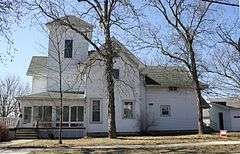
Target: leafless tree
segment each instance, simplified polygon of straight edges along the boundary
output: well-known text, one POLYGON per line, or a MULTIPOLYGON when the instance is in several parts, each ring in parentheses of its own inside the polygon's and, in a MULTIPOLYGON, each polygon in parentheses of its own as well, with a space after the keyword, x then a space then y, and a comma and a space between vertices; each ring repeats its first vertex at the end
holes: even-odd
MULTIPOLYGON (((9 49, 11 49, 13 44, 13 42, 10 36, 11 35, 11 31, 13 27, 13 25, 19 24, 20 20, 24 13, 23 14, 24 10, 24 1, 22 0, 1 0, 0 3, 0 32, 1 36, 0 39, 6 39, 9 46, 9 49)), ((6 53, 2 51, 0 53, 0 61, 4 60, 6 56, 3 55, 9 55, 11 54, 11 50, 8 50, 6 53)))
POLYGON ((223 95, 229 97, 239 97, 240 91, 240 43, 239 30, 240 26, 239 19, 237 19, 232 26, 220 25, 217 29, 217 44, 215 50, 211 56, 211 61, 209 62, 209 66, 207 70, 208 72, 213 73, 213 76, 214 84, 217 84, 216 89, 218 95, 223 95))
POLYGON ((116 129, 115 114, 114 91, 113 66, 114 62, 114 58, 118 56, 118 52, 116 52, 113 43, 112 39, 113 35, 112 33, 114 26, 116 27, 125 23, 125 19, 133 12, 133 7, 129 1, 111 0, 78 0, 71 3, 64 1, 57 1, 43 0, 39 1, 35 0, 31 5, 34 10, 37 10, 37 14, 43 15, 49 19, 54 20, 60 21, 62 25, 63 25, 73 30, 79 34, 88 41, 91 46, 99 55, 101 60, 105 61, 105 75, 107 83, 108 109, 108 126, 109 132, 108 136, 111 138, 116 138, 116 129), (96 39, 98 40, 93 40, 87 36, 88 31, 84 31, 80 30, 75 26, 68 20, 62 20, 61 16, 65 16, 68 14, 73 14, 80 18, 85 19, 91 22, 99 32, 98 36, 103 36, 96 39), (130 7, 132 9, 127 9, 130 7))
POLYGON ((17 115, 19 112, 19 105, 17 99, 16 101, 16 97, 21 97, 28 94, 29 92, 29 88, 28 86, 23 84, 17 77, 13 76, 9 76, 4 79, 1 79, 0 82, 0 116, 2 117, 17 116, 17 115))
POLYGON ((141 37, 136 36, 138 40, 144 48, 148 48, 161 53, 161 54, 173 60, 171 61, 185 67, 188 69, 190 78, 193 80, 194 90, 195 88, 198 100, 197 102, 198 108, 198 128, 199 134, 203 134, 203 121, 201 95, 203 87, 200 81, 200 73, 202 61, 202 49, 208 45, 206 40, 209 39, 208 34, 211 34, 211 29, 209 25, 214 22, 213 18, 209 18, 209 13, 213 12, 210 9, 211 3, 204 2, 200 1, 182 0, 150 0, 145 3, 147 9, 151 9, 155 17, 156 21, 150 20, 149 24, 145 24, 141 30, 141 37))

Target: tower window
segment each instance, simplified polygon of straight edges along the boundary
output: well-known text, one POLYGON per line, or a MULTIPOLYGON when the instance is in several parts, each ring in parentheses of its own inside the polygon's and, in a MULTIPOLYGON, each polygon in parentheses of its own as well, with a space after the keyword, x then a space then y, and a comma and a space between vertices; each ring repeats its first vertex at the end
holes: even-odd
POLYGON ((113 76, 115 79, 119 79, 119 69, 113 69, 113 76))
POLYGON ((72 58, 72 54, 73 44, 73 40, 65 40, 65 47, 64 54, 64 58, 72 58))

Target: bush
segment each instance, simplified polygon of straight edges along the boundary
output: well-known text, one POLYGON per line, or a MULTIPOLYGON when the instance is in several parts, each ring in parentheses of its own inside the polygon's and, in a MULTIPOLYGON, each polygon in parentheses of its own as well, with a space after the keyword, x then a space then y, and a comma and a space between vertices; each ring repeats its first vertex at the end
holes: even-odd
POLYGON ((4 123, 0 123, 0 142, 7 141, 11 140, 10 139, 9 134, 9 130, 4 123))

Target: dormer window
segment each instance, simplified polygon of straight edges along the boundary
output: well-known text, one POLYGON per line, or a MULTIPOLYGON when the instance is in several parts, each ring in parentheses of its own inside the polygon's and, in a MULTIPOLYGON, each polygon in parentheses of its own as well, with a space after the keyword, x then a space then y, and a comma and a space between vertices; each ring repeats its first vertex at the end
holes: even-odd
POLYGON ((177 91, 178 88, 173 86, 170 86, 169 89, 169 91, 177 91))
POLYGON ((73 44, 73 40, 65 40, 65 47, 64 54, 64 58, 72 58, 72 54, 73 44))

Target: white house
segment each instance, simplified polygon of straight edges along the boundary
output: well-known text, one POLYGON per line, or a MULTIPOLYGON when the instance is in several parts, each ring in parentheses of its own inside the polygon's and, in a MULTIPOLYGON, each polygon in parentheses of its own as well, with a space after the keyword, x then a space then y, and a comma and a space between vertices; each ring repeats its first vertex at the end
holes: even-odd
MULTIPOLYGON (((105 66, 97 52, 89 51, 89 43, 79 34, 65 27, 58 21, 54 21, 47 24, 49 31, 49 41, 48 56, 44 57, 38 56, 34 56, 31 61, 27 74, 28 76, 32 76, 32 94, 19 99, 21 102, 21 107, 23 115, 22 119, 18 127, 25 128, 39 128, 42 132, 51 130, 52 134, 57 136, 57 132, 59 125, 59 108, 60 104, 59 83, 59 65, 58 56, 60 56, 62 66, 63 102, 63 126, 66 137, 83 135, 78 133, 80 129, 86 134, 103 134, 108 131, 107 114, 107 104, 106 83, 104 70, 105 66)), ((145 65, 119 42, 113 38, 114 44, 118 57, 115 58, 114 66, 116 125, 118 133, 138 133, 142 131, 192 131, 197 129, 197 97, 193 87, 192 81, 189 77, 189 73, 179 67, 147 66, 145 65)), ((93 29, 91 25, 74 16, 65 16, 63 20, 67 19, 78 29, 87 33, 90 40, 93 29)))
POLYGON ((209 109, 210 117, 210 125, 213 129, 217 131, 219 130, 238 131, 240 131, 240 99, 238 98, 219 98, 217 99, 212 99, 211 102, 211 106, 213 106, 209 109))

